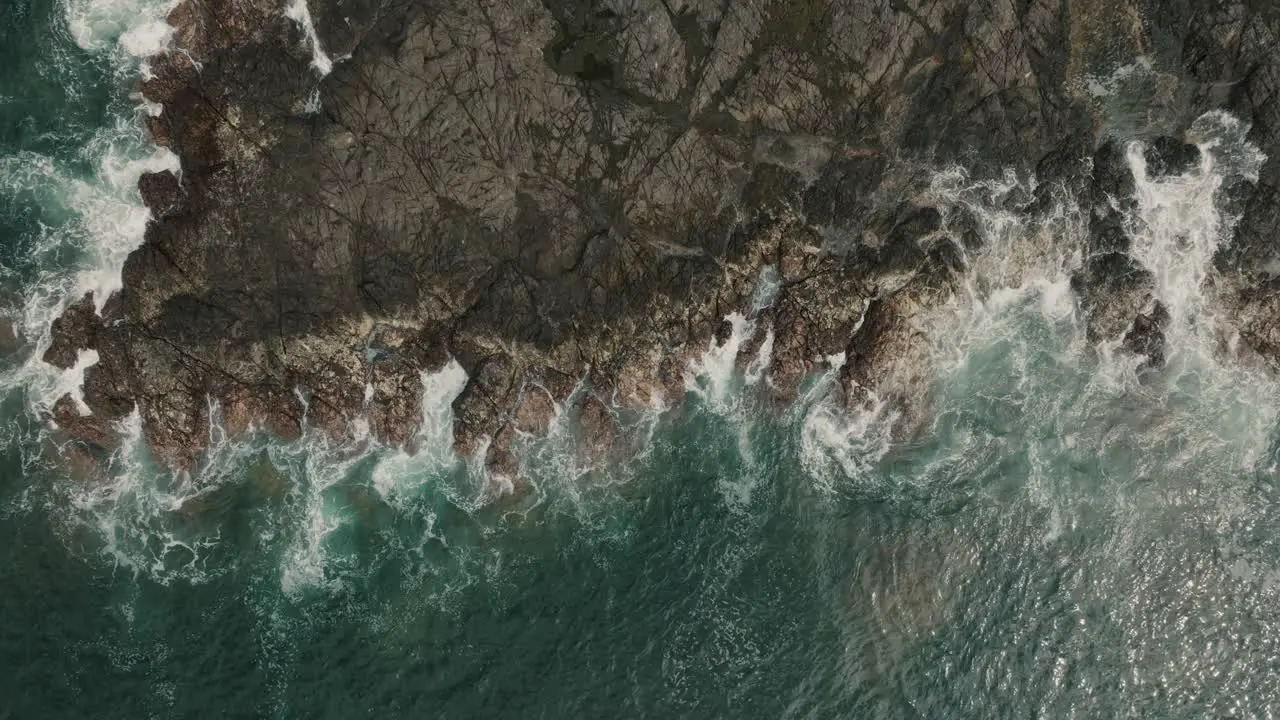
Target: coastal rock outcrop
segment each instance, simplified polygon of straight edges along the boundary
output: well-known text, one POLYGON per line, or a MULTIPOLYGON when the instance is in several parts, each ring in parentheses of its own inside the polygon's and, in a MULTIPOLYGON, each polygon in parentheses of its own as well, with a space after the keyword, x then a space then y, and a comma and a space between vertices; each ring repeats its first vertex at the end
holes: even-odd
MULTIPOLYGON (((141 92, 164 110, 150 121, 151 135, 181 158, 181 173, 144 176, 140 190, 153 215, 144 243, 126 262, 122 288, 90 322, 79 303, 59 322, 48 361, 64 366, 76 348, 94 347, 101 359, 85 373, 84 399, 94 416, 109 421, 139 407, 145 436, 162 461, 189 468, 204 450, 212 407, 237 431, 258 423, 288 437, 309 423, 339 437, 359 417, 386 443, 410 442, 421 419, 419 378, 456 358, 470 378, 454 405, 456 448, 467 455, 486 447, 491 465, 512 472, 511 441, 516 432, 544 432, 555 407, 577 397, 587 453, 614 444, 606 406, 679 402, 686 364, 710 343, 726 313, 746 308, 763 267, 777 268, 778 297, 755 317, 758 332, 771 331, 774 390, 787 398, 823 357, 845 352, 841 383, 849 403, 873 389, 909 406, 923 360, 916 317, 948 301, 981 237, 922 198, 933 169, 959 163, 972 173, 1039 172, 1039 187, 1093 187, 1095 239, 1077 283, 1093 334, 1131 337, 1134 350, 1155 354, 1147 279, 1126 253, 1118 140, 1098 152, 1091 175, 1079 161, 1105 140, 1108 112, 1084 88, 1126 60, 1113 52, 1152 48, 1174 89, 1147 103, 1160 111, 1151 138, 1193 111, 1225 103, 1255 120, 1264 149, 1280 144, 1271 89, 1280 78, 1274 19, 1260 12, 1180 24, 1143 2, 946 0, 664 2, 659 0, 308 0, 289 0, 185 0, 168 17, 176 29, 172 50, 152 59, 141 92)), ((1219 261, 1224 271, 1275 263, 1262 232, 1273 209, 1277 152, 1247 203, 1246 221, 1219 261)), ((1158 154, 1170 173, 1192 161, 1180 140, 1158 154)))

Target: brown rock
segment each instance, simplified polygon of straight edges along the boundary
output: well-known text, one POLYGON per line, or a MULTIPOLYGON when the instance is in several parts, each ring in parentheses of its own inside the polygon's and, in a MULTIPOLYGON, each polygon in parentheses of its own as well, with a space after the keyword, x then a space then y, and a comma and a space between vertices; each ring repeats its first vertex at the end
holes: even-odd
POLYGON ((158 173, 145 173, 139 179, 139 189, 143 202, 151 211, 153 217, 162 218, 178 207, 181 201, 182 189, 176 176, 169 169, 158 173))
POLYGON ((53 321, 51 328, 51 343, 43 357, 44 362, 63 369, 69 369, 75 365, 80 351, 96 348, 97 333, 102 324, 97 314, 92 293, 88 293, 78 301, 67 308, 62 315, 53 321))
POLYGON ((617 423, 614 415, 604 403, 592 393, 585 393, 578 414, 578 450, 585 456, 598 460, 610 456, 617 436, 617 423))
POLYGON ((520 464, 513 451, 514 442, 516 438, 515 429, 508 424, 503 426, 491 440, 485 456, 485 465, 491 474, 503 478, 514 486, 520 474, 520 464))
POLYGON ((515 415, 515 427, 522 432, 537 435, 546 435, 556 411, 555 405, 547 391, 539 386, 532 386, 526 385, 518 403, 515 415))
POLYGON ((81 415, 79 406, 68 393, 57 400, 52 410, 52 419, 59 428, 69 435, 103 449, 115 448, 119 441, 119 435, 112 426, 101 418, 93 414, 81 415))
POLYGON ((171 140, 167 117, 163 113, 153 116, 148 116, 146 121, 149 134, 156 146, 166 148, 170 146, 171 140))

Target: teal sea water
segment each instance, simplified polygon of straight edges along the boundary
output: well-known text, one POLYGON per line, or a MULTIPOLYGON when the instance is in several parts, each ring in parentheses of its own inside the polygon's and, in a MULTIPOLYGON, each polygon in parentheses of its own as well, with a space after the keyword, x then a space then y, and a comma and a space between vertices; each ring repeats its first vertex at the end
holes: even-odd
POLYGON ((164 4, 137 0, 11 0, 0 12, 0 299, 18 337, 4 359, 0 477, 0 718, 692 717, 715 718, 1274 717, 1280 710, 1280 384, 1231 353, 1230 329, 1203 283, 1213 249, 1231 226, 1215 196, 1221 183, 1251 176, 1260 160, 1231 117, 1208 115, 1196 125, 1206 160, 1187 176, 1157 181, 1139 174, 1135 250, 1172 314, 1168 368, 1151 374, 1114 348, 1087 344, 1068 283, 1083 229, 1068 197, 1056 222, 1030 228, 1010 209, 1025 201, 1028 178, 973 179, 957 169, 940 169, 931 192, 940 207, 966 205, 981 216, 988 246, 956 301, 924 320, 933 342, 925 423, 895 442, 888 407, 837 413, 824 399, 829 376, 815 377, 800 400, 782 414, 766 410, 767 356, 742 373, 714 347, 691 372, 688 401, 679 413, 623 415, 624 435, 638 456, 623 465, 594 464, 575 451, 570 426, 524 448, 531 488, 517 500, 494 500, 486 476, 448 453, 448 403, 463 379, 455 367, 425 379, 424 452, 413 458, 354 439, 350 444, 215 441, 207 467, 191 478, 158 473, 136 441, 126 442, 99 478, 63 460, 38 411, 77 382, 34 361, 57 309, 88 289, 109 290, 146 220, 133 189, 138 173, 173 163, 144 140, 134 88, 143 57, 161 42, 164 4))

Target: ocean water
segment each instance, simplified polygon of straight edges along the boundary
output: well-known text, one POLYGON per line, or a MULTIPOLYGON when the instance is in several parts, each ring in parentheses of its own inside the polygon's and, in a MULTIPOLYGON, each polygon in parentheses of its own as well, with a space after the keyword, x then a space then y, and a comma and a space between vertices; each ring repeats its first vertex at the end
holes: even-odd
MULTIPOLYGON (((1262 159, 1233 117, 1210 113, 1193 128, 1205 160, 1181 178, 1147 179, 1139 146, 1129 152, 1140 190, 1131 229, 1137 259, 1157 275, 1157 293, 1170 311, 1168 367, 1152 373, 1114 346, 1088 344, 1068 279, 1079 263, 1084 219, 1068 196, 1049 220, 1032 225, 1017 210, 1035 181, 1015 175, 978 179, 957 168, 938 168, 929 198, 948 213, 965 207, 981 219, 986 246, 954 301, 919 321, 932 339, 927 422, 907 440, 893 441, 894 412, 887 403, 850 415, 826 398, 834 371, 811 378, 798 402, 781 413, 767 411, 768 348, 743 372, 733 368, 733 351, 777 290, 768 268, 752 305, 731 316, 736 335, 690 367, 683 410, 619 415, 634 460, 597 462, 574 450, 574 428, 558 419, 548 438, 522 442, 530 489, 517 499, 494 497, 489 477, 449 451, 450 402, 466 378, 456 365, 424 378, 423 451, 412 458, 361 437, 339 446, 314 436, 288 446, 262 438, 230 443, 214 428, 211 456, 197 474, 176 477, 156 470, 141 446, 136 416, 121 424, 127 440, 99 477, 64 461, 38 414, 79 379, 39 364, 51 318, 86 290, 109 293, 147 221, 133 187, 140 172, 175 165, 145 141, 134 87, 147 53, 163 44, 165 3, 146 0, 11 0, 0 12, 0 306, 16 331, 0 367, 0 718, 696 717, 713 718, 1273 717, 1280 712, 1280 384, 1232 353, 1231 329, 1204 282, 1212 252, 1233 224, 1217 200, 1222 184, 1252 177, 1262 159)), ((310 36, 320 74, 329 58, 310 36)))

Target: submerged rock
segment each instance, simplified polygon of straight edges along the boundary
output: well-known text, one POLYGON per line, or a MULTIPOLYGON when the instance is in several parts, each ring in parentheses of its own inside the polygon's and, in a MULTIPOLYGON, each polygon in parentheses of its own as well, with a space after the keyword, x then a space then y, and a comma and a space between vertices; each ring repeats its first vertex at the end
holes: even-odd
POLYGON ((0 357, 4 357, 11 356, 22 347, 22 339, 19 334, 14 322, 11 318, 4 317, 0 317, 0 357))
POLYGON ((1146 356, 1142 368, 1159 369, 1165 365, 1166 339, 1164 332, 1170 321, 1170 315, 1162 303, 1156 302, 1150 311, 1138 315, 1124 336, 1122 344, 1125 349, 1137 355, 1146 356))

